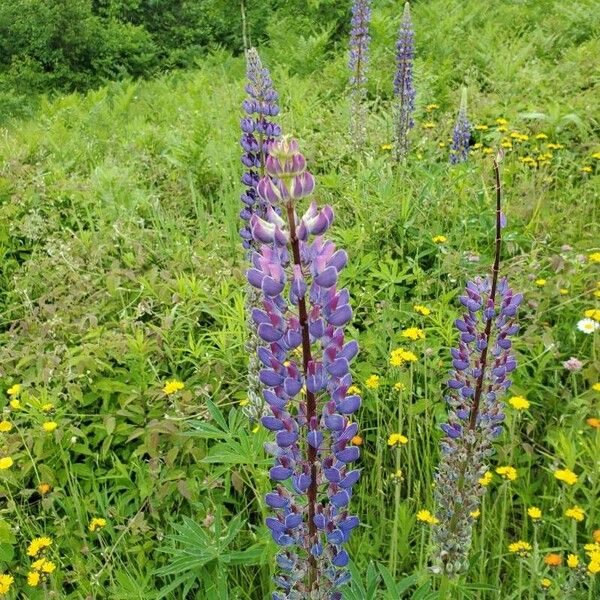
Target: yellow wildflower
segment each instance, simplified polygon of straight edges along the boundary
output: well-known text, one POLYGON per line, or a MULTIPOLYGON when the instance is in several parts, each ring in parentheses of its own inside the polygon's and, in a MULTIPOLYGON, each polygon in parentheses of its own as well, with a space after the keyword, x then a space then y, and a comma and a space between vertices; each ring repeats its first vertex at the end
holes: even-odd
POLYGON ((596 152, 591 155, 594 159, 600 160, 600 152, 596 152))
POLYGON ((530 403, 525 397, 521 396, 513 396, 507 401, 511 406, 517 410, 526 410, 530 407, 530 403))
POLYGON ((404 445, 408 443, 408 438, 405 436, 399 433, 392 433, 388 438, 388 445, 392 447, 396 445, 404 445))
POLYGON ((439 105, 435 103, 431 103, 426 106, 425 109, 427 112, 431 112, 434 110, 439 109, 439 105))
POLYGON ((4 456, 6 457, 0 457, 0 470, 5 470, 11 467, 14 463, 13 459, 8 456, 4 456))
POLYGON ((416 341, 421 339, 425 339, 425 334, 423 330, 419 328, 415 327, 405 329, 402 333, 402 337, 407 338, 413 341, 416 341))
POLYGON ((239 401, 239 406, 242 407, 248 406, 250 404, 250 400, 247 398, 245 398, 239 401))
POLYGON ((478 142, 474 144, 473 143, 472 149, 476 150, 482 148, 483 146, 483 144, 478 142))
POLYGON ((500 143, 501 147, 507 149, 511 149, 513 146, 511 142, 509 141, 504 141, 500 143))
POLYGON ((363 439, 361 436, 357 435, 356 435, 351 439, 351 443, 357 446, 361 446, 363 443, 363 439))
POLYGON ((37 488, 39 493, 42 495, 44 495, 50 492, 52 488, 51 484, 45 483, 40 483, 37 488))
POLYGON ((178 380, 167 380, 162 390, 165 395, 170 395, 184 388, 184 383, 178 380))
POLYGON ((445 142, 441 141, 437 143, 439 148, 443 148, 446 147, 447 144, 445 142))
POLYGON ((500 117, 498 118, 496 118, 495 122, 499 125, 503 126, 508 124, 508 120, 504 118, 500 117))
POLYGON ((547 280, 543 278, 540 278, 534 281, 535 285, 539 287, 543 287, 546 285, 547 281, 547 280))
POLYGON ((478 481, 480 485, 484 486, 482 487, 487 487, 491 482, 493 478, 493 475, 491 471, 487 471, 478 481))
POLYGON ((370 389, 376 389, 379 387, 380 383, 380 376, 374 374, 369 376, 365 382, 366 387, 370 389))
POLYGON ((540 584, 542 587, 543 588, 548 589, 552 584, 551 580, 547 578, 543 578, 540 583, 540 584))
POLYGON ((40 558, 32 563, 32 569, 48 574, 52 573, 56 570, 56 566, 53 562, 48 560, 44 558, 40 558))
POLYGON ((548 138, 548 136, 547 135, 543 133, 538 133, 540 134, 535 135, 535 139, 540 140, 544 140, 548 138))
POLYGON ((431 129, 435 127, 435 123, 431 121, 430 121, 423 123, 422 126, 425 129, 431 129))
POLYGON ((485 154, 488 155, 492 153, 493 151, 494 150, 490 147, 484 147, 482 151, 484 155, 485 154))
POLYGON ((0 573, 0 596, 8 593, 15 579, 10 574, 0 573))
POLYGON ((532 549, 531 544, 525 541, 519 540, 519 541, 512 543, 508 546, 509 552, 514 553, 521 555, 527 555, 532 549))
POLYGON ((569 485, 573 485, 577 483, 578 479, 577 475, 572 471, 568 469, 559 469, 554 472, 554 477, 558 480, 566 483, 569 485))
POLYGON ((47 421, 42 424, 42 426, 43 430, 50 433, 54 431, 58 426, 58 424, 54 421, 47 421))
POLYGON ((54 405, 51 403, 45 403, 41 406, 41 410, 44 412, 50 412, 54 409, 54 405))
POLYGON ((359 395, 362 393, 360 389, 356 385, 352 385, 348 388, 347 393, 347 395, 359 395))
POLYGON ((578 567, 579 563, 579 559, 577 555, 573 554, 569 554, 567 559, 567 563, 568 567, 573 569, 578 567))
POLYGON ((40 573, 36 571, 33 571, 28 573, 27 578, 27 584, 31 587, 37 587, 40 582, 40 577, 41 579, 40 573))
POLYGON ((439 520, 428 510, 419 510, 416 515, 417 521, 431 525, 435 525, 439 523, 439 520))
POLYGON ((588 259, 590 262, 599 263, 600 263, 600 252, 593 252, 588 255, 588 259))
POLYGON ((559 291, 560 295, 568 295, 569 291, 567 288, 560 288, 559 291))
MULTIPOLYGON (((600 544, 600 529, 596 529, 598 530, 594 530, 592 534, 592 539, 593 539, 595 543, 600 544)), ((600 546, 599 549, 600 551, 600 546)))
POLYGON ((3 420, 1 421, 0 422, 0 433, 3 433, 10 432, 13 426, 9 421, 3 420))
POLYGON ((589 309, 584 312, 584 316, 588 318, 590 318, 596 321, 600 322, 600 309, 589 309))
POLYGON ((592 388, 595 392, 596 391, 600 392, 600 382, 599 382, 592 384, 592 388))
POLYGON ((547 148, 552 150, 561 149, 565 146, 559 143, 547 143, 547 148))
POLYGON ((600 429, 600 418, 591 417, 587 419, 586 418, 586 423, 591 427, 598 429, 600 429))
POLYGON ((20 400, 16 399, 12 399, 9 404, 10 404, 10 406, 13 410, 17 410, 21 408, 21 404, 20 400))
POLYGON ((527 513, 531 519, 536 520, 538 520, 542 518, 542 511, 537 507, 532 507, 528 508, 527 513))
POLYGON ((553 553, 548 553, 544 558, 544 563, 549 566, 552 567, 557 567, 561 565, 562 563, 562 558, 559 554, 553 553))
POLYGON ((406 385, 404 383, 400 382, 396 382, 394 385, 394 389, 398 391, 403 391, 406 389, 406 385))
POLYGON ((29 545, 27 552, 27 556, 33 557, 38 556, 39 552, 52 545, 52 539, 46 536, 34 538, 29 545))
POLYGON ((508 131, 508 129, 507 127, 502 125, 497 127, 497 131, 501 133, 504 133, 508 131))
POLYGON ((600 573, 600 560, 594 560, 596 561, 591 561, 588 565, 588 570, 590 574, 595 575, 599 573, 600 573))
MULTIPOLYGON (((443 235, 437 235, 433 237, 432 236, 432 241, 437 244, 442 244, 447 242, 447 237, 443 235)), ((600 262, 600 259, 597 261, 600 262)), ((598 253, 599 255, 600 257, 600 253, 598 253)))
POLYGON ((515 468, 510 466, 502 466, 495 469, 496 473, 504 478, 508 480, 513 481, 517 479, 517 472, 515 468))
POLYGON ((580 170, 584 173, 591 173, 592 171, 592 167, 588 165, 584 165, 580 170))
POLYGON ((15 384, 7 390, 7 394, 10 396, 15 396, 19 395, 22 390, 22 385, 20 384, 15 384))
POLYGON ((481 513, 482 512, 478 509, 479 510, 472 511, 469 513, 472 518, 476 519, 480 517, 481 513))
POLYGON ((579 506, 575 506, 566 510, 564 514, 566 517, 571 518, 579 522, 583 521, 585 517, 585 513, 583 509, 579 506))
POLYGON ((381 150, 386 151, 391 151, 393 148, 393 144, 390 143, 386 143, 381 145, 381 150))
POLYGON ((428 316, 431 314, 431 310, 427 307, 422 305, 414 305, 413 308, 414 311, 424 316, 428 316))
POLYGON ((105 527, 107 523, 106 519, 96 517, 91 520, 89 525, 88 528, 90 532, 94 532, 99 529, 105 527))
POLYGON ((478 124, 474 126, 474 129, 477 131, 485 131, 489 129, 489 128, 487 125, 483 124, 478 124))

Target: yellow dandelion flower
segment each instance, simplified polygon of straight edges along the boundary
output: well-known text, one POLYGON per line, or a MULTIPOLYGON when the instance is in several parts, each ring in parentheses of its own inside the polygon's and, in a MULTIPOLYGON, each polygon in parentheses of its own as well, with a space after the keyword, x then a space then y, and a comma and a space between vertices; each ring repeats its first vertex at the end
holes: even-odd
POLYGON ((600 573, 600 560, 595 560, 597 561, 591 561, 588 565, 588 570, 590 574, 595 575, 599 573, 600 573))
POLYGON ((58 423, 54 421, 47 421, 42 424, 42 426, 43 430, 47 432, 52 432, 58 427, 58 423))
POLYGON ((52 539, 46 536, 35 538, 30 542, 27 552, 27 555, 31 557, 38 556, 39 552, 52 545, 52 539))
POLYGON ((13 459, 8 456, 4 456, 6 457, 0 457, 0 470, 5 470, 11 468, 14 463, 13 459))
POLYGON ((543 559, 545 564, 551 567, 557 567, 561 565, 562 563, 562 558, 559 554, 553 553, 549 553, 543 559))
POLYGON ((513 396, 507 401, 511 406, 517 410, 526 410, 530 408, 530 403, 525 397, 521 396, 513 396))
POLYGON ((592 171, 592 167, 588 165, 584 165, 580 170, 584 173, 591 173, 592 171))
POLYGON ((413 341, 422 340, 420 339, 425 339, 425 334, 423 330, 419 328, 415 327, 405 329, 402 333, 402 337, 407 338, 413 341))
POLYGON ((596 391, 600 392, 600 382, 599 382, 592 384, 592 388, 595 392, 596 391))
POLYGON ((388 438, 387 444, 391 447, 392 447, 396 445, 404 445, 408 443, 408 438, 405 436, 399 433, 392 433, 388 438))
POLYGON ((564 145, 563 145, 559 143, 555 143, 549 142, 551 143, 547 143, 547 148, 550 149, 555 150, 564 148, 564 145))
POLYGON ((47 494, 51 491, 52 487, 50 484, 46 483, 40 483, 37 488, 39 493, 42 495, 46 495, 47 494))
POLYGON ((578 479, 577 475, 572 471, 568 469, 561 469, 554 471, 554 477, 558 480, 566 483, 569 485, 573 485, 577 483, 578 479))
POLYGON ((476 519, 480 517, 481 513, 480 509, 473 511, 469 513, 472 518, 476 519))
POLYGON ((591 417, 587 419, 586 418, 586 423, 590 426, 597 429, 600 429, 600 418, 591 417))
POLYGON ((380 383, 380 376, 373 374, 369 376, 365 382, 366 387, 369 389, 376 389, 379 387, 380 383))
POLYGON ((414 311, 424 316, 429 316, 431 313, 431 309, 425 306, 421 305, 414 305, 413 308, 414 311))
POLYGON ((505 479, 511 481, 515 481, 517 478, 517 472, 515 468, 510 466, 502 466, 495 469, 496 473, 505 479))
POLYGON ((14 579, 12 575, 3 573, 0 573, 0 595, 7 594, 10 590, 11 587, 14 582, 14 579))
POLYGON ((511 142, 509 141, 504 141, 500 144, 502 148, 507 149, 511 149, 513 146, 511 142))
POLYGON ((250 404, 250 400, 247 398, 245 398, 239 401, 239 406, 242 407, 248 406, 250 404))
POLYGON ((20 384, 14 384, 12 387, 8 388, 7 393, 10 396, 18 396, 22 390, 22 385, 20 384))
POLYGON ((490 484, 493 478, 493 475, 491 471, 487 471, 478 481, 481 486, 486 487, 490 484))
POLYGON ((1 421, 0 422, 0 433, 6 433, 11 431, 13 427, 12 423, 8 421, 4 420, 3 420, 1 421))
POLYGON ((393 148, 393 144, 389 143, 385 143, 380 146, 381 150, 386 151, 391 151, 393 148))
POLYGON ((31 587, 35 587, 39 585, 41 577, 40 573, 36 571, 33 571, 28 573, 27 578, 27 584, 31 587))
POLYGON ((17 410, 21 408, 21 404, 20 400, 16 399, 12 399, 9 404, 10 404, 10 406, 13 410, 17 410))
POLYGON ((594 320, 600 322, 600 309, 589 309, 584 312, 584 317, 589 318, 594 320))
POLYGON ((503 126, 508 124, 508 120, 504 118, 500 117, 495 119, 496 124, 503 126))
POLYGON ((439 523, 439 520, 428 510, 419 510, 416 515, 417 521, 427 524, 431 525, 435 525, 439 523))
POLYGON ((431 121, 430 121, 423 123, 422 126, 425 129, 431 129, 435 128, 435 123, 431 121))
POLYGON ((547 578, 543 578, 540 583, 541 587, 546 589, 550 588, 552 584, 551 580, 547 578))
POLYGON ((531 519, 536 520, 538 520, 542 518, 542 511, 538 507, 532 507, 528 508, 527 513, 531 519))
POLYGON ((588 255, 588 258, 589 262, 598 263, 600 263, 600 252, 593 252, 588 255))
POLYGON ((535 285, 539 287, 543 287, 546 285, 547 281, 547 280, 543 278, 540 278, 535 280, 535 285))
MULTIPOLYGON (((443 244, 447 242, 448 241, 446 236, 442 235, 437 235, 433 237, 432 236, 432 241, 437 244, 443 244)), ((600 253, 598 253, 599 254, 600 256, 600 253)))
POLYGON ((94 517, 90 522, 88 528, 90 532, 93 532, 106 526, 107 522, 105 518, 94 517))
MULTIPOLYGON (((505 126, 499 126, 496 128, 498 132, 502 133, 506 133, 508 130, 509 129, 505 126)), ((512 145, 511 146, 512 148, 512 145)))
POLYGON ((447 144, 445 142, 441 141, 437 143, 439 148, 443 148, 447 146, 447 144))
POLYGON ((165 395, 170 395, 180 390, 184 389, 184 383, 178 380, 174 379, 166 381, 164 386, 162 390, 165 395))
POLYGON ((574 569, 578 567, 579 563, 579 559, 577 555, 573 554, 569 554, 567 558, 567 563, 568 567, 574 569))
POLYGON ((585 513, 583 509, 579 506, 575 506, 566 510, 564 514, 566 517, 571 518, 579 522, 583 521, 585 517, 585 513))
POLYGON ((404 383, 400 382, 396 382, 394 385, 394 389, 398 391, 402 391, 406 390, 406 386, 404 383))
POLYGON ((482 151, 484 153, 482 154, 488 155, 492 153, 493 153, 493 149, 490 147, 484 147, 482 151))
POLYGON ((560 288, 559 291, 560 295, 567 295, 569 294, 569 290, 566 288, 560 288))
POLYGON ((42 411, 47 413, 52 411, 54 409, 54 405, 51 403, 44 403, 43 405, 42 403, 41 409, 42 411))
POLYGON ((591 157, 595 159, 600 160, 600 152, 596 152, 592 154, 591 157))
POLYGON ((56 564, 51 561, 45 560, 42 567, 42 572, 46 574, 50 574, 54 572, 56 569, 56 564))
POLYGON ((474 129, 477 131, 486 131, 490 128, 487 125, 483 124, 478 124, 474 126, 474 129))
POLYGON ((361 446, 363 443, 363 439, 360 435, 356 435, 351 439, 351 443, 357 446, 361 446))
POLYGON ((540 133, 535 135, 535 139, 539 140, 543 140, 548 139, 548 137, 547 135, 543 133, 540 133))
POLYGON ((347 395, 359 395, 362 393, 360 388, 354 385, 352 385, 348 388, 347 393, 347 395))
POLYGON ((510 553, 518 554, 523 555, 527 555, 532 549, 531 544, 523 540, 519 540, 519 541, 509 544, 508 548, 510 553))
POLYGON ((425 109, 427 112, 431 112, 434 110, 435 110, 439 109, 439 105, 435 103, 431 103, 426 106, 425 109))
POLYGON ((475 150, 479 149, 483 147, 483 144, 478 142, 472 145, 472 149, 475 150))

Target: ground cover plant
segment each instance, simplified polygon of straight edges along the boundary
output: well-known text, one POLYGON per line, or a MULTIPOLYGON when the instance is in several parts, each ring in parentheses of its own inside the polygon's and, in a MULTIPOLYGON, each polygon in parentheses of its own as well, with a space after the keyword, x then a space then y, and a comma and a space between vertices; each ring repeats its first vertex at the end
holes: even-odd
MULTIPOLYGON (((344 325, 346 340, 356 340, 361 349, 351 364, 353 396, 363 398, 351 421, 360 424, 348 447, 360 449, 360 479, 352 486, 351 513, 361 519, 342 546, 352 580, 339 588, 344 598, 594 599, 598 597, 600 406, 600 246, 598 239, 600 160, 597 65, 600 16, 594 2, 428 2, 412 3, 414 111, 398 161, 398 97, 394 85, 404 4, 392 1, 363 3, 369 15, 368 71, 354 96, 349 91, 348 49, 353 3, 344 3, 345 25, 339 27, 338 4, 322 3, 324 19, 299 28, 287 17, 269 28, 258 51, 278 94, 279 114, 267 116, 297 141, 316 183, 312 198, 336 212, 327 236, 349 256, 335 283, 352 297, 352 320, 344 325), (511 350, 518 364, 505 397, 504 426, 477 484, 486 490, 469 514, 471 547, 457 577, 442 578, 438 562, 441 442, 456 431, 447 403, 449 371, 463 368, 450 350, 458 345, 464 283, 492 273, 496 219, 494 157, 498 157, 503 194, 501 273, 523 297, 511 350), (364 114, 364 139, 350 135, 352 114, 364 114), (471 125, 467 147, 459 126, 466 118, 471 125)), ((280 550, 273 540, 273 509, 266 502, 274 458, 264 452, 276 435, 261 424, 249 393, 248 250, 240 241, 240 195, 249 189, 240 160, 240 134, 240 118, 248 116, 246 59, 226 48, 199 56, 196 67, 149 81, 123 80, 80 94, 38 99, 31 117, 4 123, 0 145, 0 594, 7 598, 270 599, 280 550)), ((297 199, 297 214, 306 214, 310 201, 297 199)))

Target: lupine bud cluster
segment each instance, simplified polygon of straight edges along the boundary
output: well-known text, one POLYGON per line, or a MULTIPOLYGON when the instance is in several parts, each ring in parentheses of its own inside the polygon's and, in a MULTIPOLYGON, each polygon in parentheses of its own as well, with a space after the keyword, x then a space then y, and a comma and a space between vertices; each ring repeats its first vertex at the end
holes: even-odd
POLYGON ((462 91, 461 100, 457 120, 453 130, 450 159, 451 164, 456 164, 467 161, 469 152, 471 133, 471 125, 467 116, 467 92, 465 87, 462 91))
POLYGON ((263 67, 260 58, 256 49, 252 48, 247 51, 247 80, 246 91, 248 95, 241 106, 247 115, 240 122, 242 133, 240 143, 244 152, 241 158, 241 162, 247 169, 242 178, 242 182, 247 188, 240 197, 243 207, 239 216, 247 223, 240 231, 244 248, 250 249, 252 238, 249 225, 249 221, 254 213, 264 217, 267 206, 258 196, 256 187, 260 179, 264 174, 264 167, 269 148, 275 139, 281 135, 280 126, 274 123, 269 119, 279 114, 278 95, 274 88, 268 69, 263 67))
POLYGON ((348 290, 337 288, 338 275, 347 262, 347 254, 322 236, 334 221, 330 205, 319 210, 313 201, 301 218, 296 214, 296 202, 314 192, 314 178, 306 169, 306 162, 295 141, 284 141, 273 144, 266 160, 266 173, 257 186, 260 197, 267 203, 281 208, 281 215, 269 205, 264 218, 254 213, 249 222, 256 247, 252 255, 252 266, 247 273, 248 280, 263 296, 262 306, 254 310, 252 316, 263 344, 257 352, 263 366, 259 376, 271 414, 262 418, 263 425, 275 434, 275 441, 266 445, 266 450, 275 458, 269 476, 277 485, 266 497, 266 502, 275 512, 266 521, 274 540, 281 548, 276 560, 281 572, 274 579, 281 591, 273 593, 273 600, 327 599, 341 600, 342 594, 337 588, 351 578, 345 568, 350 558, 342 546, 360 521, 347 510, 359 472, 349 465, 359 458, 359 448, 351 443, 359 428, 350 416, 360 407, 360 396, 347 393, 353 381, 348 367, 358 351, 357 342, 345 340, 344 327, 352 317, 348 290))
POLYGON ((479 481, 487 469, 486 462, 493 453, 492 442, 500 433, 504 417, 501 397, 511 384, 510 375, 518 365, 511 351, 510 337, 519 331, 515 319, 523 295, 513 293, 504 278, 496 286, 497 274, 495 269, 493 278, 477 279, 467 284, 466 291, 459 301, 468 310, 455 324, 460 334, 458 347, 451 350, 454 369, 448 382, 449 393, 446 399, 449 409, 448 422, 442 425, 445 436, 441 443, 442 456, 435 480, 436 484, 435 497, 438 508, 436 516, 440 522, 434 533, 439 552, 434 569, 452 575, 465 570, 470 547, 474 512, 478 510, 484 489, 479 481))
POLYGON ((351 135, 356 148, 361 148, 364 144, 366 137, 366 108, 364 104, 366 93, 368 55, 370 38, 369 33, 369 26, 371 15, 371 0, 355 0, 352 9, 351 31, 349 60, 351 95, 352 110, 351 125, 351 135))
POLYGON ((415 91, 413 81, 414 36, 409 3, 406 1, 396 46, 397 51, 396 58, 396 73, 394 81, 394 93, 396 98, 395 131, 396 129, 395 150, 396 161, 404 158, 408 151, 408 138, 409 130, 414 127, 413 113, 415 106, 415 91))

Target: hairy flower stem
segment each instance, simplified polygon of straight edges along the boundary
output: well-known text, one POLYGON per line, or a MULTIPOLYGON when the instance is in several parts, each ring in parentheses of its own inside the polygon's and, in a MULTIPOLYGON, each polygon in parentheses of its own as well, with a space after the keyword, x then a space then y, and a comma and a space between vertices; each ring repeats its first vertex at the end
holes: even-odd
MULTIPOLYGON (((308 460, 310 467, 311 482, 307 491, 308 505, 308 547, 310 548, 318 539, 316 526, 314 520, 317 497, 317 449, 308 445, 308 460)), ((308 377, 308 366, 312 359, 311 346, 305 295, 299 298, 298 307, 302 344, 303 366, 304 378, 308 377)), ((299 241, 296 231, 296 217, 293 205, 291 201, 287 205, 287 214, 294 265, 302 266, 299 241)), ((310 423, 317 415, 317 407, 315 394, 306 389, 307 407, 306 419, 310 423)), ((313 555, 309 553, 308 591, 311 592, 317 580, 317 561, 313 555)))
MULTIPOLYGON (((495 306, 495 301, 499 272, 501 245, 501 232, 502 226, 501 203, 501 186, 499 168, 496 158, 494 156, 493 163, 495 178, 496 202, 496 227, 495 254, 492 272, 492 282, 490 296, 492 306, 495 306)), ((481 371, 477 380, 472 410, 471 411, 469 423, 469 429, 474 430, 476 425, 480 402, 487 365, 488 345, 483 350, 481 356, 481 371)), ((492 319, 488 319, 485 329, 485 339, 490 339, 492 323, 492 319)))

